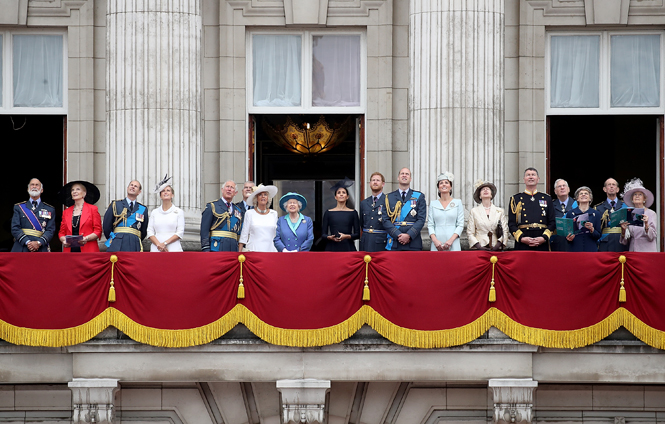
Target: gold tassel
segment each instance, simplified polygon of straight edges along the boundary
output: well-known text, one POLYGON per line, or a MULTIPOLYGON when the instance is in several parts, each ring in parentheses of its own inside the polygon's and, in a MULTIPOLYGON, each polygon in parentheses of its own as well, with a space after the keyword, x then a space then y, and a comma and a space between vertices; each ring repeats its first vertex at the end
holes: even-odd
POLYGON ((238 291, 237 296, 238 299, 244 299, 245 297, 245 291, 243 281, 244 281, 243 276, 243 264, 246 259, 244 255, 240 254, 242 255, 237 256, 240 263, 240 274, 238 291))
POLYGON ((114 286, 114 266, 118 259, 116 255, 111 255, 110 260, 112 264, 111 275, 110 287, 108 297, 108 302, 115 302, 116 300, 116 294, 114 286))
POLYGON ((626 301, 626 291, 624 287, 624 268, 626 260, 626 258, 623 254, 619 257, 619 261, 621 264, 621 275, 620 288, 619 299, 619 303, 625 303, 626 301))
POLYGON ((368 268, 369 264, 371 261, 371 256, 369 255, 365 255, 364 260, 364 261, 366 265, 366 277, 364 283, 363 295, 362 300, 365 301, 369 301, 370 299, 370 290, 368 284, 368 268))
POLYGON ((489 297, 488 302, 492 303, 496 301, 496 294, 494 277, 495 271, 495 264, 496 264, 498 260, 497 256, 493 256, 489 259, 492 264, 492 274, 491 285, 489 293, 489 297))

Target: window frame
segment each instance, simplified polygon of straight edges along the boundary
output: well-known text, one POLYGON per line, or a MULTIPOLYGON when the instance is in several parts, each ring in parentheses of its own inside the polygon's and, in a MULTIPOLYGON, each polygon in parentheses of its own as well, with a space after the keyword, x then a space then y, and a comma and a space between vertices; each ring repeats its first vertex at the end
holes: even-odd
POLYGON ((664 85, 665 75, 665 39, 663 30, 646 30, 642 31, 636 30, 627 31, 609 30, 602 31, 553 31, 547 33, 545 60, 545 115, 665 115, 665 89, 664 85), (611 37, 617 35, 660 35, 660 105, 656 107, 611 107, 611 37), (551 40, 552 36, 600 36, 599 75, 599 108, 551 108, 551 40))
POLYGON ((5 30, 0 30, 0 35, 2 35, 2 48, 3 62, 1 71, 2 73, 2 104, 0 104, 0 115, 66 115, 68 108, 68 35, 66 30, 52 29, 9 29, 5 30), (63 102, 62 107, 15 107, 13 104, 14 100, 13 57, 13 35, 53 35, 62 36, 63 46, 63 68, 62 72, 63 78, 62 84, 63 90, 63 102))
POLYGON ((288 30, 278 29, 270 30, 263 29, 246 31, 246 106, 248 114, 365 114, 367 105, 367 50, 366 31, 362 29, 329 29, 288 30), (253 35, 301 35, 301 106, 295 107, 276 107, 254 106, 253 101, 253 35), (321 107, 312 105, 312 41, 314 36, 333 36, 336 35, 360 35, 360 105, 345 107, 321 107))

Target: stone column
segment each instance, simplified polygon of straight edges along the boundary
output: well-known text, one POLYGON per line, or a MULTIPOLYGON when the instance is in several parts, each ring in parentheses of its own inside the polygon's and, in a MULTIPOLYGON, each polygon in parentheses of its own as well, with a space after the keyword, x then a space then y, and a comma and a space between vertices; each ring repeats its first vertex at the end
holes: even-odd
POLYGON ((114 417, 114 396, 119 387, 117 379, 96 379, 74 378, 75 379, 67 384, 72 391, 73 416, 71 421, 75 424, 82 423, 89 423, 112 424, 114 417))
POLYGON ((515 424, 523 422, 528 423, 532 423, 533 394, 539 383, 529 378, 523 379, 489 379, 489 388, 493 391, 494 413, 494 424, 515 424))
POLYGON ((157 1, 113 0, 107 2, 107 37, 106 64, 107 103, 106 178, 108 185, 106 201, 124 197, 129 180, 138 179, 143 185, 142 195, 138 198, 151 209, 161 203, 157 194, 151 194, 157 182, 167 173, 173 176, 172 182, 175 192, 174 204, 184 210, 188 221, 186 227, 188 231, 199 232, 191 227, 200 223, 201 199, 202 102, 201 73, 201 53, 202 21, 200 0, 157 1))
POLYGON ((295 423, 324 423, 324 418, 326 393, 330 390, 331 384, 329 380, 304 379, 300 380, 278 380, 276 383, 277 390, 281 393, 283 420, 284 424, 295 423))
MULTIPOLYGON (((410 61, 409 122, 408 144, 414 187, 426 193, 428 201, 436 198, 436 175, 447 170, 454 174, 453 197, 461 198, 468 211, 473 205, 472 192, 474 182, 478 179, 491 180, 501 192, 504 184, 504 35, 504 0, 461 0, 455 1, 411 0, 409 14, 409 55, 410 61)), ((503 192, 495 200, 505 197, 503 192)))

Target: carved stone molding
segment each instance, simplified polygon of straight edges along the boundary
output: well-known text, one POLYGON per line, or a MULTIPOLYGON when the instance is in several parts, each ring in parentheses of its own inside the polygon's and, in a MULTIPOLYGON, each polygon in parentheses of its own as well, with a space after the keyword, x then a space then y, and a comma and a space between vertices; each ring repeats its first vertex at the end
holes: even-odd
POLYGON ((26 25, 27 19, 28 0, 0 0, 0 9, 3 13, 0 13, 0 25, 26 25))
POLYGON ((242 10, 243 17, 285 17, 287 25, 326 25, 328 17, 368 17, 371 10, 377 10, 389 2, 385 0, 292 0, 274 1, 252 0, 227 0, 228 5, 237 10, 242 10), (305 3, 306 15, 294 17, 293 11, 297 8, 302 8, 305 3))
POLYGON ((489 379, 489 388, 493 391, 494 413, 493 418, 495 424, 519 423, 523 422, 528 423, 532 423, 533 394, 539 383, 529 378, 525 379, 489 379))
POLYGON ((327 21, 328 4, 328 0, 284 0, 284 9, 287 26, 298 25, 304 25, 311 26, 316 25, 325 26, 327 21))
POLYGON ((324 414, 326 394, 330 389, 330 380, 302 379, 300 380, 278 380, 276 383, 277 390, 281 393, 283 421, 285 424, 292 423, 323 423, 324 419, 324 414))
POLYGON ((585 10, 587 25, 627 25, 628 19, 630 0, 585 0, 585 10))
POLYGON ((27 12, 28 17, 71 17, 71 10, 77 10, 86 4, 87 0, 30 0, 27 12))
POLYGON ((76 378, 67 384, 72 391, 72 396, 73 412, 72 421, 74 424, 83 423, 94 423, 109 424, 113 423, 114 415, 114 396, 119 387, 117 379, 94 379, 76 378))

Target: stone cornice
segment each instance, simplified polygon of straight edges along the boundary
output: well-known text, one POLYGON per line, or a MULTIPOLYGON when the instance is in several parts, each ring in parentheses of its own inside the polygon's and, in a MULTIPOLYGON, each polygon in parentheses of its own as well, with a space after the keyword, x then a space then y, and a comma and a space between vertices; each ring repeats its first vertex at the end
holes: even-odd
POLYGON ((71 10, 77 10, 87 3, 88 0, 52 0, 48 1, 42 0, 30 0, 28 7, 28 17, 71 17, 71 10))
MULTIPOLYGON (((387 3, 387 0, 329 0, 327 17, 368 17, 371 10, 378 10, 387 3)), ((228 5, 237 10, 242 10, 243 17, 285 17, 284 1, 241 0, 227 0, 228 5)))

